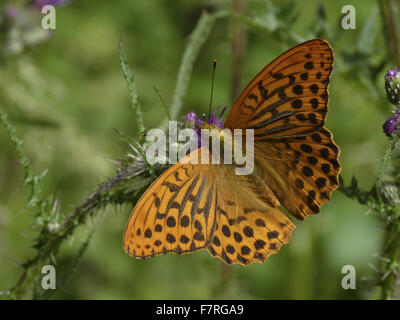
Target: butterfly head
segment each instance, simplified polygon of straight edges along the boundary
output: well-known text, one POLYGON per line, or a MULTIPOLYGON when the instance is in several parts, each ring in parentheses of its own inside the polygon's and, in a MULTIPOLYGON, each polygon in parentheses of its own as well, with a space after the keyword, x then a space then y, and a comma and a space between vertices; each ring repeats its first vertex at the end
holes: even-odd
POLYGON ((198 118, 196 114, 193 111, 188 113, 186 116, 186 121, 193 123, 193 128, 197 134, 200 148, 201 144, 201 130, 206 129, 210 130, 215 129, 220 132, 224 127, 224 121, 221 119, 224 113, 227 108, 226 106, 220 106, 214 110, 211 114, 208 120, 205 114, 202 115, 202 118, 198 118), (221 112, 217 116, 217 112, 222 108, 221 112))

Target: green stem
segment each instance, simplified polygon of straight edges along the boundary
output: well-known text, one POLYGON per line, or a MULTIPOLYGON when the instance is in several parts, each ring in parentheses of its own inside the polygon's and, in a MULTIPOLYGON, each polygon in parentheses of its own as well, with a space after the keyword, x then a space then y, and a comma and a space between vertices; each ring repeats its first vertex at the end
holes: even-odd
POLYGON ((153 87, 158 96, 159 96, 161 104, 163 105, 164 109, 169 121, 171 121, 171 119, 172 119, 167 106, 163 97, 158 89, 155 86, 153 87))
POLYGON ((52 235, 47 235, 46 231, 42 230, 37 238, 40 239, 44 236, 44 240, 39 242, 34 247, 37 251, 33 257, 22 264, 24 271, 15 286, 8 290, 10 298, 15 299, 25 298, 38 277, 35 273, 49 258, 53 254, 57 253, 62 243, 67 240, 69 236, 73 234, 77 227, 81 225, 85 222, 87 217, 92 216, 102 208, 109 204, 118 204, 126 202, 136 199, 139 191, 130 190, 127 192, 123 191, 128 189, 126 184, 133 185, 131 166, 119 172, 105 183, 99 185, 98 190, 90 195, 82 205, 76 208, 61 225, 56 234, 52 235))
POLYGON ((399 278, 400 267, 399 269, 400 245, 400 224, 396 223, 391 225, 392 231, 387 232, 385 244, 386 243, 388 244, 383 256, 382 271, 382 284, 381 299, 388 300, 393 299, 396 287, 396 283, 399 278))
MULTIPOLYGON (((387 230, 385 234, 384 245, 386 248, 383 249, 382 258, 382 264, 381 269, 382 273, 381 292, 381 298, 387 300, 392 298, 395 291, 396 283, 398 278, 398 274, 400 270, 398 265, 399 261, 400 247, 400 225, 398 219, 395 218, 395 220, 388 223, 387 230)), ((385 169, 393 153, 395 146, 399 139, 399 135, 395 135, 390 141, 385 151, 378 174, 377 180, 379 181, 383 175, 385 169)), ((378 190, 378 197, 380 193, 378 190)))
POLYGON ((391 138, 383 156, 380 167, 378 172, 377 179, 379 182, 383 175, 387 165, 392 156, 395 146, 399 139, 399 135, 396 135, 392 138, 391 138))
POLYGON ((190 35, 188 44, 183 55, 178 73, 177 81, 171 106, 171 118, 176 119, 181 111, 190 81, 195 61, 196 61, 201 49, 208 38, 214 25, 216 20, 227 15, 227 13, 221 12, 210 14, 204 11, 191 35, 190 35))
MULTIPOLYGON (((381 272, 382 270, 381 287, 381 299, 393 299, 400 270, 399 266, 400 248, 400 222, 398 218, 394 217, 394 219, 389 222, 385 235, 383 251, 381 255, 382 259, 381 272)), ((392 64, 400 66, 400 49, 399 32, 400 32, 397 15, 399 8, 398 2, 394 2, 393 0, 380 0, 379 2, 388 53, 392 64)), ((379 181, 383 175, 388 162, 399 139, 399 135, 397 135, 391 139, 385 151, 378 174, 377 180, 379 181)))
MULTIPOLYGON (((233 30, 232 53, 232 67, 233 73, 232 82, 231 101, 233 105, 239 96, 242 89, 241 87, 242 69, 243 59, 245 54, 246 48, 246 30, 242 22, 236 19, 231 19, 235 21, 233 21, 233 30)), ((245 10, 246 2, 245 0, 235 0, 234 5, 234 12, 239 15, 243 15, 245 10)))
POLYGON ((387 47, 390 57, 392 61, 395 65, 400 66, 400 48, 398 18, 396 14, 399 8, 397 3, 393 2, 393 0, 380 0, 379 2, 386 40, 387 47))

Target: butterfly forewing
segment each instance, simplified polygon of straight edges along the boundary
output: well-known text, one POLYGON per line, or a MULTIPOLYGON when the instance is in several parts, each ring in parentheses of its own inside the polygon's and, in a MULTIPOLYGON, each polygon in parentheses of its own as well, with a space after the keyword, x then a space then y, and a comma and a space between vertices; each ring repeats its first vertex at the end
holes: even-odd
POLYGON ((308 41, 293 48, 283 54, 268 65, 255 77, 241 95, 230 112, 225 124, 225 128, 251 128, 255 130, 255 139, 280 139, 284 137, 303 135, 316 130, 316 128, 323 126, 328 104, 328 94, 327 90, 333 63, 333 54, 328 42, 317 39, 308 41))
POLYGON ((123 245, 128 254, 135 257, 145 258, 170 252, 178 254, 192 252, 208 246, 212 238, 215 229, 216 213, 216 188, 211 166, 206 164, 192 164, 188 159, 198 155, 201 151, 209 153, 202 147, 170 168, 157 179, 142 196, 132 213, 125 231, 123 245))

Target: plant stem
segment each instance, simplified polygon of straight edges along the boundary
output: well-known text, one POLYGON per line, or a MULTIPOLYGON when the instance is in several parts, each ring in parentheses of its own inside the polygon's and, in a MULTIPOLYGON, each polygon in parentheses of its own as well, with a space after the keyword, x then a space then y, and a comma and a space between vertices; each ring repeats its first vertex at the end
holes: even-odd
POLYGON ((399 135, 396 134, 393 138, 391 138, 387 147, 384 153, 378 173, 377 178, 378 182, 382 177, 383 175, 387 165, 392 156, 394 149, 399 139, 399 135))
POLYGON ((164 109, 169 121, 173 120, 172 119, 167 106, 163 97, 158 89, 155 86, 153 87, 158 96, 159 96, 161 104, 163 105, 164 109))
POLYGON ((194 64, 200 52, 200 50, 208 38, 217 19, 226 15, 225 13, 219 12, 213 14, 209 14, 204 11, 197 24, 194 30, 190 36, 188 44, 183 55, 178 73, 177 81, 172 102, 170 115, 172 119, 177 119, 185 98, 190 80, 194 64))
MULTIPOLYGON (((235 101, 238 97, 240 93, 241 87, 241 80, 243 59, 245 54, 246 46, 246 30, 241 22, 237 20, 233 20, 233 30, 232 55, 233 55, 232 60, 233 63, 232 68, 233 68, 232 93, 231 100, 233 105, 235 101)), ((240 15, 244 13, 245 7, 245 0, 235 0, 234 5, 234 12, 240 15)))
POLYGON ((379 2, 382 19, 386 39, 387 49, 390 57, 392 61, 396 66, 400 66, 400 50, 398 18, 396 14, 398 11, 398 2, 396 3, 392 0, 380 0, 379 2))
MULTIPOLYGON (((381 255, 382 259, 381 272, 382 270, 381 287, 381 298, 386 300, 394 298, 400 270, 399 266, 400 250, 400 219, 394 215, 393 220, 389 220, 386 232, 381 255)), ((400 66, 400 50, 399 27, 397 14, 399 9, 398 3, 391 0, 380 0, 379 2, 383 26, 386 39, 386 44, 391 64, 400 66)), ((389 143, 384 155, 377 177, 378 181, 382 177, 387 164, 391 157, 394 149, 399 139, 397 134, 389 143)))
MULTIPOLYGON (((34 247, 37 251, 34 257, 21 264, 24 270, 15 286, 8 290, 8 294, 10 298, 15 299, 27 298, 28 292, 35 283, 37 276, 34 271, 39 269, 49 258, 53 254, 57 253, 62 243, 72 235, 77 227, 83 224, 86 218, 93 215, 102 208, 109 204, 118 204, 126 202, 134 202, 140 194, 140 190, 133 190, 131 189, 127 192, 126 184, 133 184, 133 177, 138 169, 133 169, 134 163, 132 164, 119 172, 107 181, 99 185, 97 191, 91 194, 82 205, 75 208, 74 210, 60 227, 56 234, 50 236, 44 236, 43 240, 39 240, 34 247)), ((141 180, 145 179, 149 180, 147 186, 155 178, 141 177, 141 180)), ((46 231, 42 230, 37 239, 39 239, 45 234, 46 235, 46 231)))
POLYGON ((400 230, 399 232, 400 224, 398 223, 394 223, 389 226, 392 230, 387 232, 385 242, 387 246, 383 256, 382 271, 382 281, 381 285, 382 289, 381 294, 381 299, 389 300, 392 299, 395 293, 396 285, 397 280, 398 282, 400 269, 399 267, 400 249, 400 230))

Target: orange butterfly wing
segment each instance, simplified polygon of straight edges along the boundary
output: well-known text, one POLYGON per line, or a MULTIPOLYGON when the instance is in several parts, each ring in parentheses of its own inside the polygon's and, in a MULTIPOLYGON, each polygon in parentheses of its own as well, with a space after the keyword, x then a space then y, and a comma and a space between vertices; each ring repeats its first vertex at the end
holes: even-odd
POLYGON ((193 152, 164 172, 147 190, 139 200, 131 215, 123 237, 123 245, 126 252, 133 257, 146 258, 171 252, 178 254, 192 252, 207 247, 212 239, 216 223, 216 187, 211 165, 189 163, 191 158, 199 156, 200 152, 209 153, 206 149, 202 148, 193 152))
POLYGON ((300 219, 312 214, 318 213, 321 205, 329 200, 332 192, 339 186, 338 179, 341 168, 338 160, 340 151, 334 142, 331 134, 324 126, 326 114, 328 110, 328 89, 333 63, 333 52, 328 43, 320 39, 315 39, 303 43, 285 52, 264 68, 250 83, 238 99, 228 116, 225 127, 233 129, 238 128, 254 129, 255 147, 255 165, 264 168, 259 172, 279 201, 291 214, 300 219))
POLYGON ((328 94, 327 90, 333 65, 333 53, 331 48, 325 40, 315 39, 303 43, 285 52, 265 67, 249 84, 239 97, 229 114, 225 123, 225 128, 252 128, 256 131, 254 139, 278 139, 289 136, 303 135, 313 131, 318 127, 323 126, 328 103, 328 94))
POLYGON ((216 228, 212 242, 208 248, 210 254, 218 257, 227 264, 237 263, 245 265, 255 262, 263 262, 270 255, 278 252, 282 244, 288 243, 295 225, 279 207, 279 203, 269 190, 267 185, 256 175, 243 176, 235 174, 236 165, 227 165, 215 165, 215 170, 217 190, 217 218, 216 228))

